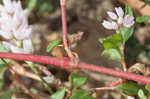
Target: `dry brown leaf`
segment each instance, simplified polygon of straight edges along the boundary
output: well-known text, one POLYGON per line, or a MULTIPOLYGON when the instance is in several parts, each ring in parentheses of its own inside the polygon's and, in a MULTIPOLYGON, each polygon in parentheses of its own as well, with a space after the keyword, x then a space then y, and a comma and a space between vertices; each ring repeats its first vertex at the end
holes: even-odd
POLYGON ((64 57, 63 51, 60 49, 62 48, 56 47, 54 48, 53 49, 51 53, 53 56, 60 57, 64 57))

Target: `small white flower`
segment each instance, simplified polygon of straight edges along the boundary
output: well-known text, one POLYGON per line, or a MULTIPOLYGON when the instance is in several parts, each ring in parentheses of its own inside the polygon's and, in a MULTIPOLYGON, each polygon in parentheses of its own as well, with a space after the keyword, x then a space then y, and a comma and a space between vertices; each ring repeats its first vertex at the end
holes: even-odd
MULTIPOLYGON (((33 47, 28 47, 20 48, 16 46, 18 45, 15 45, 15 44, 3 41, 2 43, 7 50, 12 52, 15 53, 22 53, 27 54, 32 53, 34 49, 33 48, 33 47)), ((23 43, 23 46, 28 46, 26 45, 27 43, 23 43)), ((28 42, 29 46, 32 46, 31 43, 29 43, 28 42)))
POLYGON ((114 20, 117 20, 117 15, 115 13, 111 12, 108 11, 107 13, 110 18, 114 20))
POLYGON ((122 8, 120 7, 116 8, 115 7, 116 12, 119 17, 123 17, 124 16, 124 12, 122 8))
POLYGON ((45 75, 49 76, 53 75, 46 69, 44 69, 42 70, 45 75))
POLYGON ((127 99, 136 99, 134 97, 130 96, 128 96, 127 99))
POLYGON ((23 48, 25 52, 32 53, 34 50, 32 43, 32 40, 30 39, 26 39, 24 40, 23 41, 23 48))
POLYGON ((127 15, 127 17, 126 15, 123 21, 123 25, 127 27, 129 27, 133 25, 134 23, 134 17, 132 16, 127 15))
POLYGON ((10 43, 3 41, 2 43, 7 50, 8 48, 8 50, 13 52, 14 53, 22 53, 23 52, 24 54, 24 49, 16 47, 16 46, 10 43))
POLYGON ((111 22, 104 20, 102 24, 106 29, 111 29, 109 30, 114 29, 114 30, 118 29, 118 24, 117 26, 116 22, 111 22))
POLYGON ((47 76, 42 78, 48 83, 53 83, 54 79, 54 77, 52 76, 47 76))
POLYGON ((7 9, 8 8, 11 7, 12 2, 9 0, 3 0, 3 3, 7 9))
POLYGON ((118 28, 118 26, 116 22, 112 21, 112 26, 113 28, 111 29, 117 30, 118 28))
POLYGON ((16 0, 3 0, 4 7, 3 5, 0 5, 0 12, 3 13, 4 11, 4 13, 8 12, 6 13, 11 14, 16 13, 17 10, 18 12, 22 11, 22 9, 21 2, 19 1, 16 2, 16 0))
POLYGON ((124 17, 119 17, 117 21, 118 24, 122 24, 124 19, 122 18, 124 17))
POLYGON ((134 17, 129 15, 124 16, 124 12, 122 8, 120 7, 116 8, 115 9, 115 10, 117 14, 117 16, 114 12, 110 12, 108 11, 107 13, 109 17, 113 20, 116 20, 111 22, 104 20, 102 24, 106 29, 112 30, 116 30, 121 27, 123 26, 126 27, 131 27, 134 23, 134 17))

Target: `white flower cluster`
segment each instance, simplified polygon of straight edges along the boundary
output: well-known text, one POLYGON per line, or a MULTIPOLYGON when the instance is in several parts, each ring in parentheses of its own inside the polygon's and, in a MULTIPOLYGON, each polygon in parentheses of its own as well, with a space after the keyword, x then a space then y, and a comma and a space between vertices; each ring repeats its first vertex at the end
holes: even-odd
POLYGON ((2 42, 5 48, 14 53, 23 53, 28 54, 33 52, 33 47, 31 38, 31 33, 32 31, 31 26, 28 25, 27 14, 27 10, 23 10, 22 5, 21 7, 21 3, 19 0, 18 2, 13 0, 14 1, 8 0, 3 0, 3 4, 5 5, 0 5, 0 36, 1 36, 7 40, 2 42))
POLYGON ((111 30, 111 29, 114 30, 120 29, 118 28, 123 26, 126 27, 131 27, 134 23, 134 17, 129 15, 124 16, 124 12, 122 8, 120 7, 117 8, 115 8, 117 15, 113 12, 108 11, 107 13, 108 15, 113 21, 111 22, 104 20, 102 24, 105 28, 111 30))

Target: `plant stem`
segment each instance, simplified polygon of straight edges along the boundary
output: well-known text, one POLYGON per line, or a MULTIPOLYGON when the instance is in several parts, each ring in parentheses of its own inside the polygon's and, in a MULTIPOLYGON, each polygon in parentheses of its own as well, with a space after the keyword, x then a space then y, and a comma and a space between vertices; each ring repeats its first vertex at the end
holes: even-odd
POLYGON ((102 87, 98 88, 94 88, 92 89, 98 91, 107 90, 115 90, 117 88, 115 87, 102 87))
MULTIPOLYGON (((54 65, 58 67, 67 69, 72 68, 72 60, 68 58, 60 58, 45 56, 34 55, 28 54, 18 54, 10 53, 0 52, 0 58, 6 58, 16 60, 29 61, 41 63, 45 64, 49 64, 54 65)), ((79 62, 79 64, 77 66, 78 69, 85 69, 89 70, 103 73, 108 74, 114 76, 115 76, 126 79, 131 80, 138 82, 142 84, 150 84, 150 78, 148 77, 146 77, 138 75, 132 73, 122 72, 124 71, 115 70, 108 68, 100 66, 93 65, 91 64, 87 64, 83 62, 79 62)))
POLYGON ((61 9, 62 17, 62 24, 63 38, 64 48, 70 58, 74 58, 74 57, 70 49, 70 47, 68 37, 67 26, 66 13, 66 0, 60 0, 61 9))
POLYGON ((16 80, 25 92, 26 93, 30 95, 33 99, 38 99, 38 97, 31 93, 30 89, 29 91, 28 89, 18 77, 19 76, 15 75, 16 80))
MULTIPOLYGON (((23 76, 31 78, 35 80, 41 81, 42 80, 38 77, 40 76, 37 76, 37 75, 26 70, 23 66, 23 65, 18 64, 18 63, 13 61, 12 63, 11 61, 11 66, 12 64, 11 69, 18 75, 23 76)), ((29 66, 29 65, 28 64, 28 66, 29 66)))
POLYGON ((118 78, 118 79, 108 84, 109 87, 120 85, 120 84, 124 83, 124 80, 120 78, 118 78))
POLYGON ((1 58, 1 59, 8 68, 9 66, 9 64, 4 60, 6 59, 1 58))
POLYGON ((123 68, 124 72, 127 72, 127 68, 124 55, 124 43, 122 43, 121 46, 120 50, 121 48, 121 61, 123 68))
POLYGON ((30 67, 36 74, 37 75, 39 76, 44 85, 48 90, 51 95, 53 92, 51 88, 50 88, 48 84, 43 78, 40 74, 40 73, 35 66, 34 63, 27 61, 26 62, 30 67))
MULTIPOLYGON (((62 26, 63 36, 63 40, 64 48, 68 56, 68 57, 72 59, 72 62, 73 66, 72 67, 77 65, 78 64, 78 60, 79 60, 78 56, 74 56, 70 48, 68 37, 67 26, 66 11, 66 0, 60 0, 61 9, 62 17, 62 26)), ((72 74, 70 74, 69 79, 69 81, 72 87, 72 82, 71 78, 70 78, 72 74)), ((75 70, 74 68, 72 72, 76 71, 75 70)))

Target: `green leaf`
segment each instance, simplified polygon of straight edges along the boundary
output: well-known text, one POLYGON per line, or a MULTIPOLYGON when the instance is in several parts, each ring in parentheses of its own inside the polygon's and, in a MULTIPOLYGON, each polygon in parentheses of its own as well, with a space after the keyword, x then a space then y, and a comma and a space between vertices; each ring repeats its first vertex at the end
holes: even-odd
POLYGON ((5 71, 7 68, 8 67, 0 65, 0 90, 1 90, 4 84, 4 79, 3 75, 5 71))
POLYGON ((37 6, 38 10, 38 14, 41 14, 46 12, 50 12, 54 10, 55 10, 53 6, 50 1, 51 0, 38 0, 37 6))
POLYGON ((87 79, 87 77, 75 74, 74 72, 71 76, 72 76, 72 79, 74 88, 78 88, 82 85, 86 83, 87 79))
POLYGON ((125 43, 132 35, 134 31, 134 26, 132 26, 128 28, 126 27, 122 28, 122 30, 121 31, 124 42, 125 43))
POLYGON ((138 95, 140 99, 147 99, 147 98, 144 93, 142 89, 141 89, 138 91, 138 95))
POLYGON ((144 87, 144 86, 138 84, 133 82, 130 82, 122 84, 116 87, 122 90, 122 91, 129 95, 137 95, 138 93, 139 88, 140 89, 144 89, 142 90, 146 91, 144 87))
MULTIPOLYGON (((4 48, 3 44, 0 42, 0 52, 8 52, 8 50, 4 48)), ((0 64, 1 66, 5 66, 5 64, 0 58, 0 64)), ((10 61, 12 60, 6 59, 4 60, 8 63, 12 62, 10 61)))
POLYGON ((46 2, 44 2, 44 3, 40 5, 39 9, 39 13, 46 12, 44 11, 49 12, 53 10, 53 9, 52 5, 46 2))
POLYGON ((137 23, 142 23, 148 21, 150 18, 150 16, 140 16, 142 17, 137 17, 136 20, 137 23))
POLYGON ((133 16, 133 12, 131 7, 130 6, 126 4, 125 11, 125 15, 128 15, 133 16))
POLYGON ((5 48, 4 47, 2 43, 0 41, 0 52, 7 52, 9 51, 5 48))
POLYGON ((92 99, 92 97, 88 95, 88 91, 84 90, 79 90, 74 93, 73 94, 69 99, 92 99))
POLYGON ((145 88, 147 91, 150 91, 150 85, 146 85, 145 88))
MULTIPOLYGON (((0 90, 1 90, 4 84, 4 80, 3 75, 5 71, 7 68, 5 63, 0 59, 0 90)), ((0 45, 0 52, 8 52, 8 50, 4 48, 3 44, 1 42, 0 45)), ((12 60, 6 59, 4 60, 8 63, 12 62, 10 61, 12 60)))
POLYGON ((54 48, 61 43, 61 40, 57 40, 50 42, 47 47, 46 51, 49 52, 54 48))
POLYGON ((29 0, 27 7, 28 9, 28 16, 30 14, 35 7, 37 3, 38 0, 29 0))
POLYGON ((146 4, 150 6, 150 0, 144 0, 146 4))
MULTIPOLYGON (((121 28, 123 29, 121 31, 124 43, 131 37, 134 31, 134 26, 132 26, 128 28, 128 27, 121 28)), ((133 12, 131 7, 130 6, 126 4, 125 11, 125 15, 128 15, 133 16, 133 12)))
POLYGON ((106 55, 109 56, 109 59, 116 60, 120 60, 121 59, 120 52, 120 46, 122 42, 122 37, 120 33, 113 35, 106 38, 100 38, 99 40, 103 45, 105 49, 102 54, 102 55, 106 55))
POLYGON ((0 96, 0 99, 11 99, 12 96, 14 92, 10 90, 6 91, 0 96))
POLYGON ((63 99, 65 95, 65 88, 63 88, 61 89, 55 93, 49 98, 51 99, 63 99))
POLYGON ((109 59, 112 60, 120 60, 121 59, 120 52, 119 54, 118 50, 114 49, 109 49, 111 50, 104 50, 102 54, 102 55, 106 56, 110 56, 109 59))

